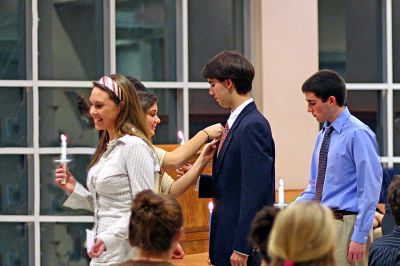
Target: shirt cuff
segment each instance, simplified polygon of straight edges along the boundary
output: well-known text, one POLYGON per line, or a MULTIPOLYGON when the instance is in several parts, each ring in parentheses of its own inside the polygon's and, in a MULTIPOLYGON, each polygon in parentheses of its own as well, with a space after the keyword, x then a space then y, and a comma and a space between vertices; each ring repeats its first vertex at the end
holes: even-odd
POLYGON ((66 200, 64 201, 63 206, 68 208, 77 209, 81 208, 84 209, 91 210, 93 209, 85 204, 85 199, 91 194, 79 183, 77 181, 73 191, 68 196, 66 200))
POLYGON ((250 255, 234 250, 234 252, 247 257, 250 255))
POLYGON ((354 230, 351 240, 355 242, 363 244, 367 242, 368 240, 368 238, 369 232, 360 231, 356 230, 354 230))

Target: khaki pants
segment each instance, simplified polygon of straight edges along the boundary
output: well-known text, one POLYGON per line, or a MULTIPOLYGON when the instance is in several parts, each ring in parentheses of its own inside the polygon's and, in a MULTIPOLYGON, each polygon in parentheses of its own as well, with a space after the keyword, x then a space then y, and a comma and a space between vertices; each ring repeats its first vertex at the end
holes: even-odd
POLYGON ((370 246, 372 242, 372 229, 368 237, 365 254, 363 260, 359 261, 356 263, 349 263, 347 259, 349 245, 351 240, 351 237, 353 232, 356 215, 345 215, 342 220, 335 220, 336 230, 337 230, 336 235, 336 240, 335 255, 336 265, 341 266, 345 266, 349 265, 354 266, 368 266, 368 251, 370 246))

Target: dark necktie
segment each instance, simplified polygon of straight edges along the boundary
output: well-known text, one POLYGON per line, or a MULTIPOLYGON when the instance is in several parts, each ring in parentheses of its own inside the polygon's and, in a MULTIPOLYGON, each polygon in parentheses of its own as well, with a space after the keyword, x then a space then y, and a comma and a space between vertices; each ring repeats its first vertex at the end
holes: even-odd
POLYGON ((224 142, 227 136, 229 131, 229 127, 228 123, 226 123, 222 133, 222 136, 218 147, 217 154, 217 158, 219 155, 219 153, 222 148, 224 142))
POLYGON ((318 171, 317 180, 316 185, 315 200, 319 202, 321 201, 324 182, 326 172, 327 162, 328 153, 329 149, 331 134, 333 130, 333 126, 330 126, 325 129, 324 139, 323 137, 323 142, 322 142, 319 154, 318 171))

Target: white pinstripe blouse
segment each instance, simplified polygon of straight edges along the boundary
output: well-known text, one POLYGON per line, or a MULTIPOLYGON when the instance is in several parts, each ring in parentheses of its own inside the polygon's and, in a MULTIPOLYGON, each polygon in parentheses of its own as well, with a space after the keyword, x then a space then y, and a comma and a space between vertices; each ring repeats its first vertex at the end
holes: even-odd
POLYGON ((97 238, 102 239, 106 246, 106 251, 98 258, 93 258, 90 264, 94 266, 107 265, 125 261, 131 258, 133 249, 129 244, 128 237, 128 227, 130 216, 130 209, 132 201, 137 192, 147 189, 153 189, 156 176, 160 169, 159 163, 153 150, 142 140, 136 136, 125 135, 112 144, 99 160, 89 171, 87 181, 87 191, 81 184, 77 183, 74 190, 64 203, 64 206, 76 209, 86 209, 94 212, 94 225, 93 229, 97 238))

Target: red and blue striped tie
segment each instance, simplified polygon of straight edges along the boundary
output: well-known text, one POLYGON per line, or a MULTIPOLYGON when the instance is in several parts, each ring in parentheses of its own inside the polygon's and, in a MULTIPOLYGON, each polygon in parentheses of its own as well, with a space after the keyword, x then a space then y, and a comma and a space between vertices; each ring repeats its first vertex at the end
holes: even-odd
POLYGON ((217 154, 217 158, 219 155, 219 153, 222 148, 224 142, 227 136, 229 131, 229 127, 228 123, 226 123, 222 133, 222 136, 218 147, 217 154))

